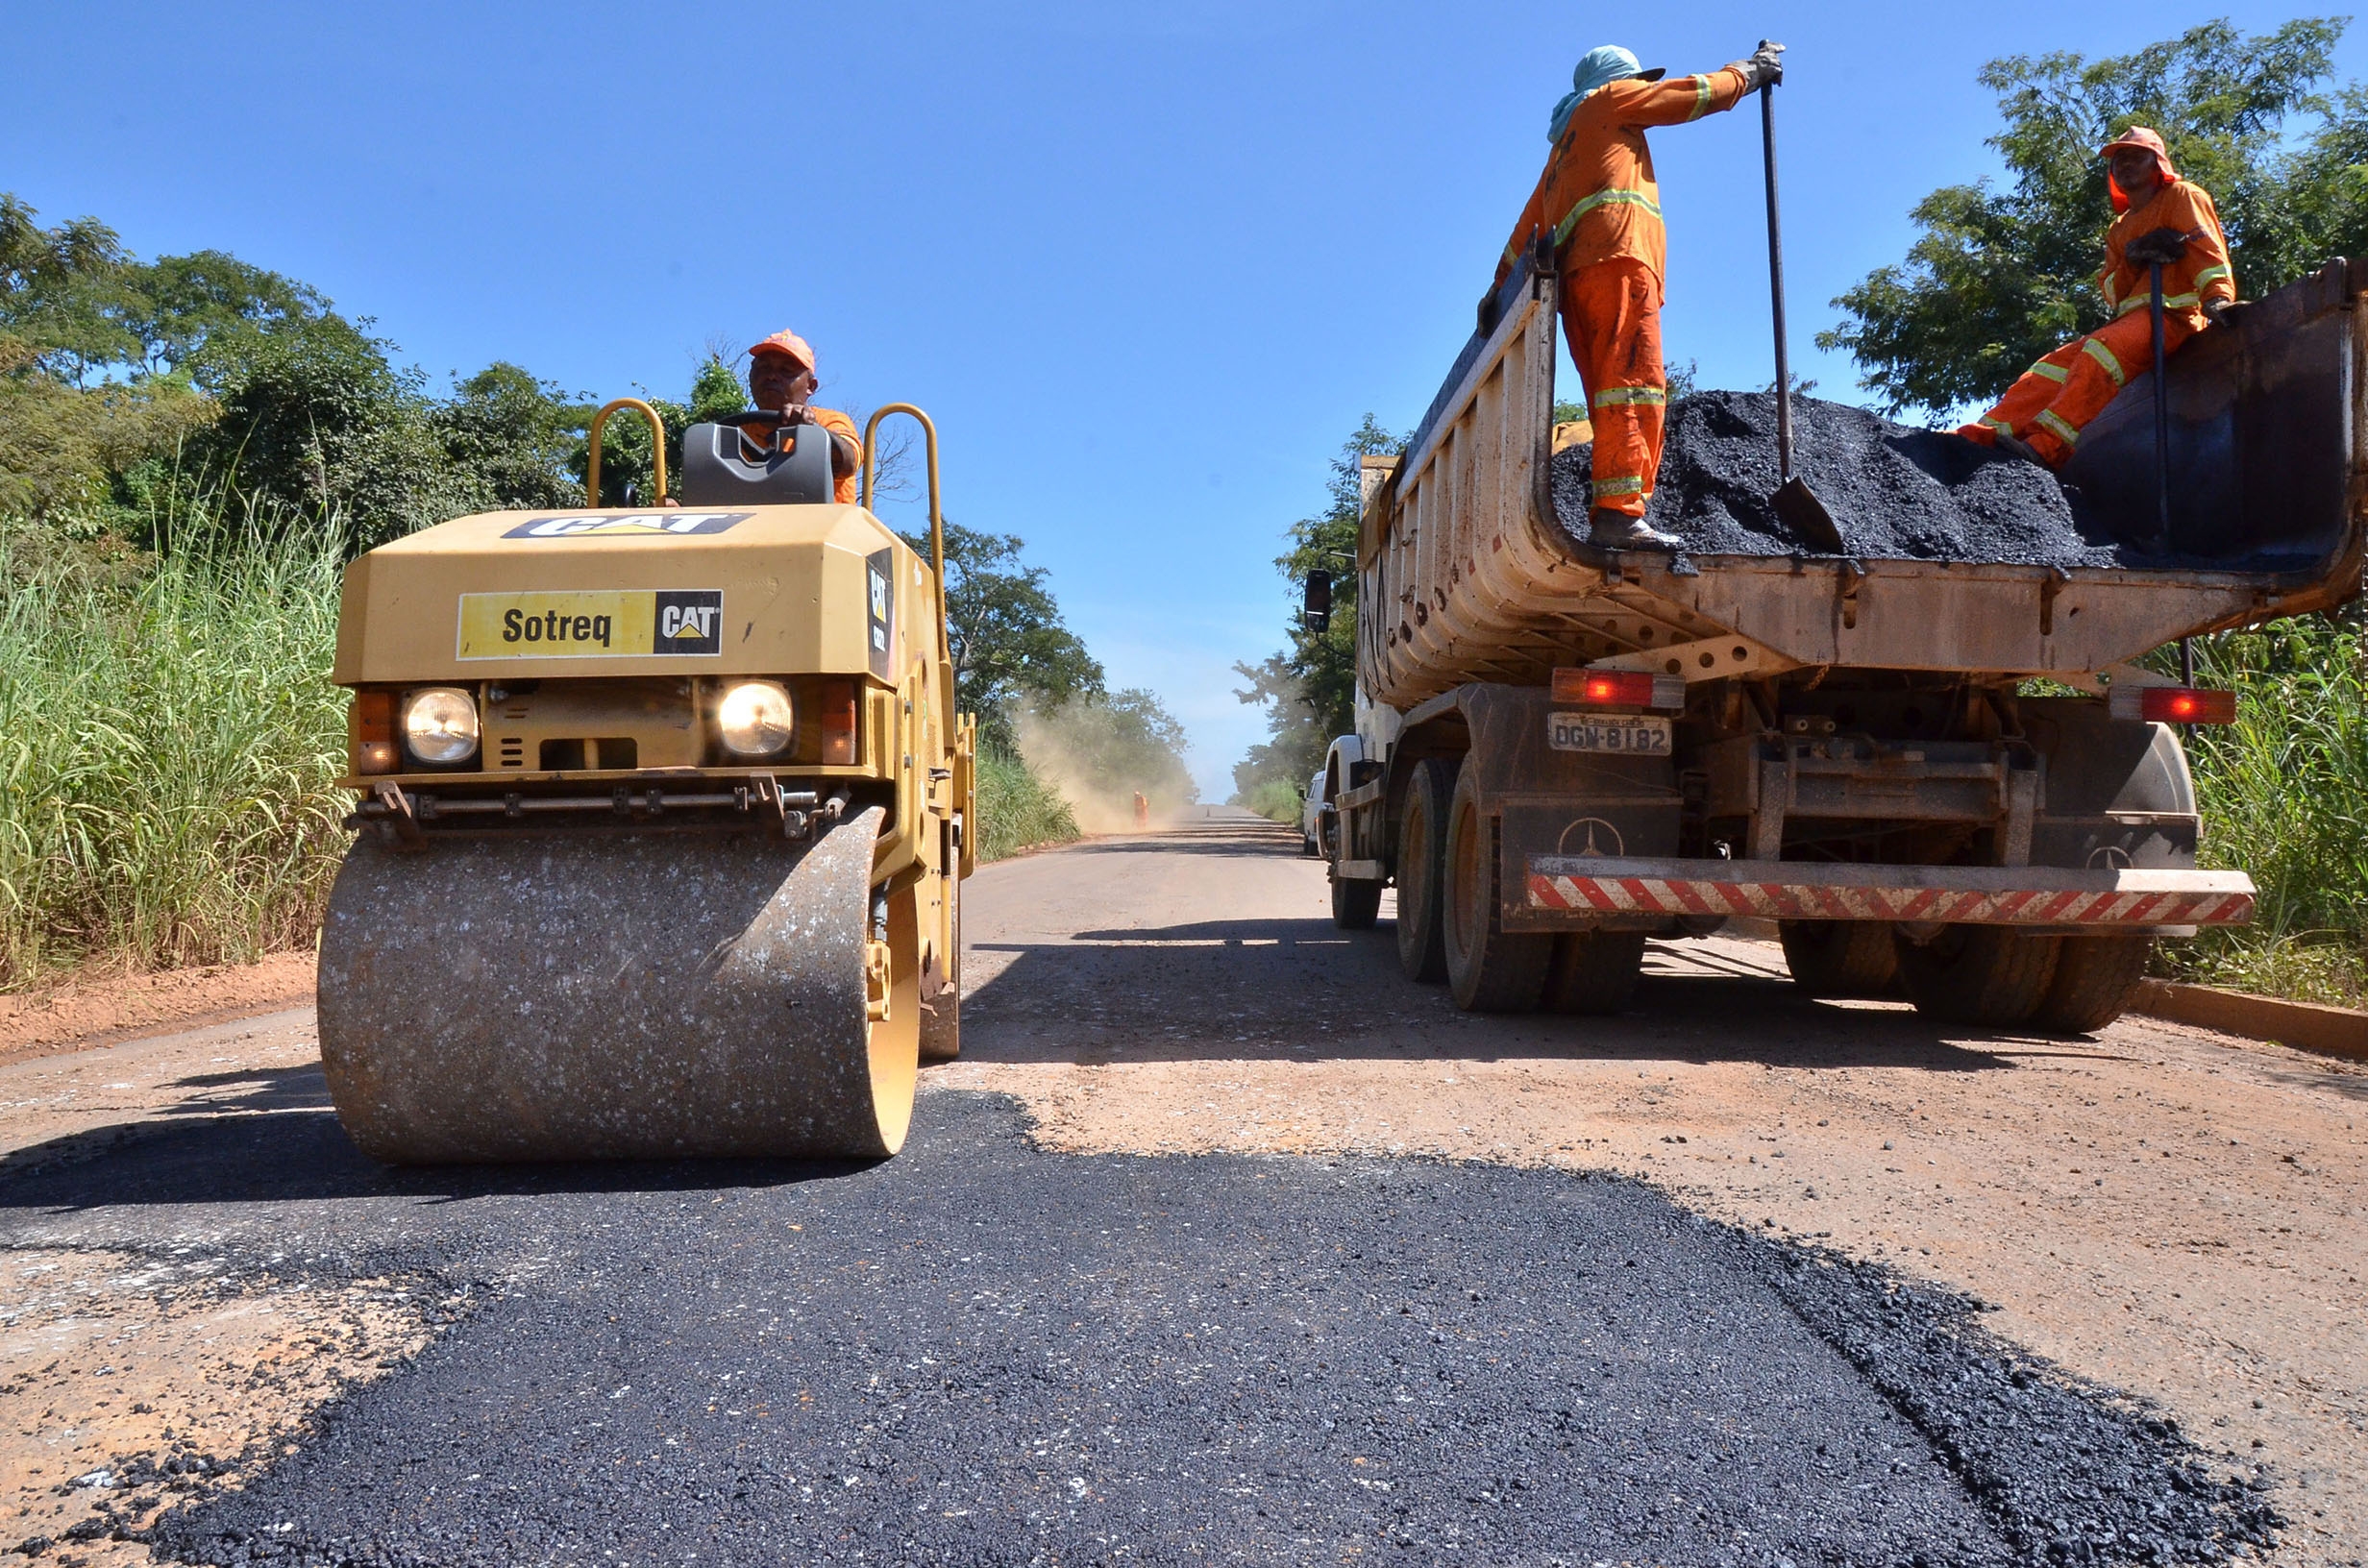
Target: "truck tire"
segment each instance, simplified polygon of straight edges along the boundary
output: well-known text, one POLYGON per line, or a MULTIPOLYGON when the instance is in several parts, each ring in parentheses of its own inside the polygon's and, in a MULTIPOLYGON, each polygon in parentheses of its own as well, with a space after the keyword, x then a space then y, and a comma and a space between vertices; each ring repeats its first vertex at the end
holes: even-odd
POLYGON ((1446 978, 1440 893, 1448 809, 1459 760, 1433 758, 1415 765, 1400 820, 1396 871, 1398 890, 1396 923, 1397 946, 1402 969, 1410 979, 1434 984, 1446 978))
POLYGON ((2115 933, 2060 938, 2055 973, 2032 1022, 2040 1031, 2052 1034, 2083 1034, 2101 1029, 2120 1017, 2134 998, 2153 951, 2154 938, 2145 934, 2115 933))
POLYGON ((1639 976, 1647 936, 1641 932, 1611 931, 1573 931, 1556 936, 1543 988, 1544 1009, 1561 1015, 1596 1016, 1622 1012, 1630 1003, 1639 976))
POLYGON ((2028 1023, 2040 1008, 2055 971, 2060 940, 2004 926, 1960 924, 1946 926, 1931 943, 1920 944, 1897 934, 1894 944, 1902 978, 1918 1013, 1942 1022, 2005 1027, 2028 1023))
POLYGON ((1834 999, 1874 999, 1897 995, 1900 982, 1899 966, 1888 922, 1787 920, 1779 922, 1780 943, 1793 981, 1808 996, 1834 999))
POLYGON ((1467 769, 1456 782, 1448 810, 1440 901, 1445 966, 1454 999, 1464 1010, 1486 1013, 1527 1013, 1537 1008, 1556 942, 1554 933, 1509 933, 1502 928, 1500 901, 1500 861, 1496 820, 1481 812, 1476 773, 1467 769))
POLYGON ((1380 881, 1344 879, 1336 876, 1331 883, 1332 915, 1336 927, 1344 930, 1370 930, 1376 923, 1383 885, 1380 881))

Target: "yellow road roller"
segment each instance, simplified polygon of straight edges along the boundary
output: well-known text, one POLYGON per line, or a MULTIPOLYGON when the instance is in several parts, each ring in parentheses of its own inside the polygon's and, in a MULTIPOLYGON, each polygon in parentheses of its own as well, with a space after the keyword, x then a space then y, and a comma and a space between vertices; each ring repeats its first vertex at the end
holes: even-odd
POLYGON ((919 1059, 952 1057, 959 1046, 959 883, 973 869, 974 722, 957 713, 947 628, 936 431, 919 408, 894 404, 872 416, 858 504, 836 503, 826 431, 759 412, 686 429, 678 492, 669 497, 659 415, 623 399, 593 421, 587 494, 598 500, 602 429, 620 408, 649 420, 657 454, 654 506, 468 515, 382 547, 353 562, 344 582, 333 679, 350 690, 349 758, 356 835, 332 890, 320 948, 317 1017, 324 1066, 338 1115, 364 1152, 393 1164, 703 1157, 886 1157, 906 1138, 919 1059), (925 435, 933 557, 925 560, 872 513, 877 428, 888 415, 910 416, 925 435))

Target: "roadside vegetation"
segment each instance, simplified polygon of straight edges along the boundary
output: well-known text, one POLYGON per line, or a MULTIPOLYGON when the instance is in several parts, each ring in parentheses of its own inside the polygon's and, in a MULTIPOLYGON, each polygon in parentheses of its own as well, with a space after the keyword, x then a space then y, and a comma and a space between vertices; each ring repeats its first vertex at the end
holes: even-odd
POLYGON ((2205 815, 2204 865, 2248 870, 2261 890, 2254 924, 2168 947, 2161 962, 2166 973, 2201 983, 2342 1006, 2368 1006, 2368 961, 2362 950, 2368 924, 2368 658, 2356 603, 2337 622, 2314 616, 2275 622, 2259 630, 2196 641, 2198 682, 2239 693, 2237 723, 2193 730, 2189 755, 2205 815))
MULTIPOLYGON (((1300 792, 1304 786, 1285 783, 1279 778, 1270 776, 1258 779, 1237 798, 1236 803, 1272 821, 1287 824, 1296 824, 1301 819, 1304 797, 1300 792)), ((1311 765, 1309 772, 1312 777, 1315 768, 1311 765)))
POLYGON ((140 968, 245 960, 311 942, 350 799, 330 786, 344 761, 344 697, 327 681, 343 550, 333 534, 296 534, 279 544, 199 526, 160 556, 113 552, 20 525, 0 526, 0 991, 96 956, 140 968))
MULTIPOLYGON (((2107 319, 2093 281, 2109 203, 2096 147, 2134 121, 2161 131, 2177 168, 2216 194, 2243 296, 2255 299, 2339 257, 2368 257, 2368 86, 2336 80, 2333 58, 2345 19, 2301 18, 2257 36, 2215 20, 2127 55, 2094 60, 2064 53, 1993 60, 1979 78, 1997 97, 2001 125, 1990 140, 2006 178, 1936 189, 1911 212, 1918 233, 1903 261, 1877 269, 1833 302, 1841 319, 1817 341, 1855 357, 1864 389, 1887 413, 1947 427, 1990 402, 2037 356, 2107 319)), ((2199 682, 2239 692, 2238 722, 2193 730, 2188 750, 2206 823, 2204 864, 2250 871, 2261 890, 2255 924, 2163 946, 2157 968, 2167 976, 2306 1000, 2368 1006, 2368 675, 2357 602, 2336 619, 2300 618, 2195 642, 2199 682)), ((1242 665, 1242 700, 1266 706, 1271 734, 1235 768, 1236 801, 1278 821, 1296 821, 1297 794, 1335 736, 1352 730, 1358 458, 1401 446, 1369 414, 1333 461, 1327 509, 1289 527, 1277 569, 1288 584, 1287 647, 1259 665, 1242 665), (1300 622, 1297 587, 1311 569, 1335 573, 1333 623, 1319 635, 1300 622)))
MULTIPOLYGON (((482 509, 582 505, 591 399, 498 362, 439 391, 396 359, 399 350, 307 285, 216 251, 141 260, 93 217, 48 225, 18 198, 0 192, 0 992, 92 964, 134 969, 246 959, 310 943, 343 844, 344 694, 328 684, 341 568, 355 552, 449 517, 482 509)), ((1147 693, 1108 694, 1100 667, 1063 624, 1043 569, 1026 563, 1020 539, 952 528, 948 568, 960 699, 982 720, 979 845, 986 859, 1080 836, 1074 811, 1020 745, 1020 715, 1081 713, 1180 775, 1182 732, 1147 693)), ((654 397, 675 450, 687 424, 747 405, 737 372, 710 351, 680 400, 654 397)), ((601 502, 648 497, 652 464, 646 426, 612 421, 605 440, 601 502)), ((891 449, 882 488, 900 490, 891 449)))
POLYGON ((979 818, 977 850, 980 861, 1000 860, 1028 850, 1074 842, 1083 836, 1071 805, 1017 756, 1000 750, 983 749, 977 761, 976 793, 979 818))

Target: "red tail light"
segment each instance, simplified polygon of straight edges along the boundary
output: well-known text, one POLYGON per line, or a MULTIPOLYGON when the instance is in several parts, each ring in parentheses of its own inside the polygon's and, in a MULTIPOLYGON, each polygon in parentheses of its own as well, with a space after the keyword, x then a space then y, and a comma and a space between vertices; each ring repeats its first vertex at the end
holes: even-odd
POLYGON ((1686 699, 1683 680, 1641 672, 1591 670, 1566 668, 1553 671, 1551 691, 1554 702, 1588 708, 1683 708, 1686 699))
POLYGON ((2221 724, 2233 723, 2236 717, 2236 694, 2232 692, 2171 686, 2119 688, 2110 693, 2109 707, 2113 718, 2178 724, 2221 724))

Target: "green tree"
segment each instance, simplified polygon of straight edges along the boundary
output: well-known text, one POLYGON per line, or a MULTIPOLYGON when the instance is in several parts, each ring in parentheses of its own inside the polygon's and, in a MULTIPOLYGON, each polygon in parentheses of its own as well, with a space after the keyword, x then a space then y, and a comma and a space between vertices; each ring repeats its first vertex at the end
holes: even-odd
POLYGON ((453 398, 430 410, 428 421, 457 478, 468 488, 466 503, 470 510, 559 508, 582 504, 582 488, 567 472, 580 445, 583 417, 581 400, 569 400, 555 384, 542 382, 515 363, 499 362, 456 384, 453 398))
POLYGON ((199 444, 196 454, 208 476, 217 476, 247 507, 247 516, 334 520, 344 527, 356 548, 365 549, 466 511, 475 490, 454 468, 430 420, 419 374, 398 370, 387 360, 388 344, 332 312, 313 318, 282 322, 207 347, 203 378, 216 386, 223 416, 199 444))
MULTIPOLYGON (((1016 752, 1018 720, 1024 706, 1053 713, 1082 696, 1098 696, 1104 691, 1105 674, 1078 637, 1066 626, 1048 584, 1048 570, 1024 563, 1023 539, 969 529, 949 522, 945 526, 949 632, 960 708, 978 716, 982 743, 1007 755, 1016 752)), ((925 534, 906 535, 906 542, 927 558, 931 543, 925 534)))
POLYGON ((136 347, 114 314, 121 305, 130 259, 111 229, 89 216, 44 229, 37 210, 12 194, 0 193, 0 330, 33 352, 17 355, 15 370, 42 375, 79 388, 94 369, 122 359, 136 347))
POLYGON ((1321 762, 1332 738, 1354 729, 1357 535, 1362 507, 1362 457, 1396 452, 1403 444, 1368 413, 1332 461, 1326 510, 1290 526, 1288 550, 1274 564, 1291 585, 1290 647, 1254 666, 1239 662, 1234 668, 1249 684, 1235 694, 1244 702, 1267 707, 1270 740, 1254 745, 1234 771, 1237 793, 1245 797, 1263 781, 1302 784, 1321 762), (1333 609, 1328 626, 1318 634, 1300 618, 1300 589, 1310 572, 1327 572, 1333 578, 1333 609))
POLYGON ((2069 53, 1996 59, 1978 77, 1997 97, 2004 127, 1988 140, 2007 165, 2003 189, 1986 181, 1936 189, 1912 213, 1921 233, 1903 262, 1878 269, 1834 302, 1848 319, 1817 339, 1821 348, 1848 350, 1864 372, 1862 383, 1896 413, 1918 409, 1938 415, 1992 400, 2037 357, 2107 319, 2093 281, 2110 210, 2097 147, 2133 122, 2162 132, 2177 168, 2213 193, 2228 231, 2240 290, 2255 298, 2338 256, 2368 250, 2368 93, 2356 84, 2329 90, 2341 18, 2304 18, 2252 37, 2218 20, 2128 55, 2090 61, 2069 53))
POLYGON ((109 496, 114 473, 175 447, 212 419, 213 404, 175 381, 91 379, 92 371, 136 349, 135 339, 111 315, 128 297, 125 281, 133 266, 111 230, 89 217, 44 230, 34 209, 11 194, 0 194, 0 510, 73 525, 93 525, 109 496))

